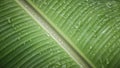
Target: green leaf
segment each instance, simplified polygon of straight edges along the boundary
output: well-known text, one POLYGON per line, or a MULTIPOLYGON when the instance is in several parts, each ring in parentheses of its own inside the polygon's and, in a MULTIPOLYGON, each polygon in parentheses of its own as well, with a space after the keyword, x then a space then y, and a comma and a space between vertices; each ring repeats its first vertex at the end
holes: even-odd
POLYGON ((119 51, 120 53, 120 1, 116 0, 1 0, 0 3, 0 68, 119 68, 120 66, 120 56, 119 51))

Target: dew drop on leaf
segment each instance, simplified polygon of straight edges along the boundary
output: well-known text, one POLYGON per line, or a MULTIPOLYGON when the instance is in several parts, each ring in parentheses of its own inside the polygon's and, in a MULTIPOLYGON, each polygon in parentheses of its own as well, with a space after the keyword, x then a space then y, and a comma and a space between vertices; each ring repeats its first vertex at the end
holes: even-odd
POLYGON ((27 42, 23 42, 23 45, 27 44, 25 43, 27 42))
POLYGON ((74 27, 75 29, 79 29, 77 28, 80 26, 76 25, 74 27))
POLYGON ((109 1, 107 4, 106 2, 106 6, 109 8, 111 8, 111 4, 112 5, 109 1))
POLYGON ((109 64, 109 60, 107 58, 106 60, 106 64, 109 64))
POLYGON ((66 0, 64 0, 63 2, 65 5, 66 1, 66 0))
POLYGON ((59 61, 58 62, 57 61, 55 65, 60 66, 61 64, 59 61))
POLYGON ((45 34, 49 37, 51 35, 47 34, 45 34))
POLYGON ((20 40, 20 37, 16 38, 19 40, 20 40))
POLYGON ((88 0, 84 0, 84 2, 88 2, 88 0))
POLYGON ((79 6, 83 4, 79 3, 78 3, 79 6))
POLYGON ((61 68, 67 68, 67 65, 65 63, 64 66, 63 64, 61 68))
POLYGON ((12 24, 12 28, 13 27, 16 25, 12 24))
POLYGON ((95 56, 94 52, 92 55, 95 56))
POLYGON ((11 18, 10 17, 7 19, 9 24, 10 22, 11 24, 11 18))
POLYGON ((92 48, 92 46, 90 46, 90 51, 92 48))

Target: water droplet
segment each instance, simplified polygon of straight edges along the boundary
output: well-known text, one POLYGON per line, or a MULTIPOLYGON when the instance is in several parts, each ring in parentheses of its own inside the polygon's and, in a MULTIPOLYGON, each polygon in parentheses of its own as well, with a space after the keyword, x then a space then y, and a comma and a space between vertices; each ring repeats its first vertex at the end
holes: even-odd
POLYGON ((68 6, 68 9, 72 8, 70 7, 72 6, 68 6))
POLYGON ((63 45, 64 42, 61 40, 60 39, 60 43, 63 45))
POLYGON ((16 38, 19 40, 20 40, 20 37, 16 38))
POLYGON ((53 55, 53 52, 50 52, 50 55, 53 55))
POLYGON ((28 6, 26 5, 23 6, 26 8, 28 8, 28 6))
POLYGON ((118 37, 114 36, 112 37, 115 39, 118 37))
POLYGON ((59 14, 60 12, 61 11, 56 12, 59 14))
POLYGON ((102 33, 103 35, 105 32, 105 30, 103 30, 102 33))
POLYGON ((60 53, 60 50, 55 51, 58 53, 60 53))
POLYGON ((91 55, 92 55, 92 52, 88 53, 91 55))
POLYGON ((111 8, 111 5, 113 5, 109 2, 107 2, 106 5, 108 8, 111 8))
POLYGON ((80 3, 78 3, 78 5, 83 5, 80 3))
POLYGON ((117 30, 120 30, 120 27, 117 27, 117 30))
POLYGON ((95 56, 94 52, 92 55, 95 56))
POLYGON ((44 3, 46 6, 48 4, 45 0, 44 3))
POLYGON ((43 53, 39 52, 39 56, 40 55, 43 53))
POLYGON ((56 10, 56 8, 51 8, 54 10, 56 10))
POLYGON ((109 50, 110 54, 112 51, 110 48, 109 50))
POLYGON ((64 0, 63 3, 66 3, 66 0, 64 0))
POLYGON ((109 17, 107 14, 104 16, 109 17))
POLYGON ((18 34, 21 35, 20 31, 18 34))
POLYGON ((15 30, 18 28, 14 27, 14 31, 15 30))
POLYGON ((101 68, 104 68, 104 66, 105 65, 101 64, 101 68))
POLYGON ((64 14, 62 12, 61 16, 64 17, 64 14))
POLYGON ((58 65, 61 65, 61 63, 59 62, 55 63, 58 65))
POLYGON ((25 34, 28 35, 27 31, 25 34))
POLYGON ((39 7, 42 7, 42 4, 40 4, 39 7))
POLYGON ((59 5, 61 6, 63 4, 60 3, 59 5))
POLYGON ((104 12, 106 9, 107 8, 103 8, 104 12))
POLYGON ((23 42, 23 45, 27 44, 25 43, 27 42, 23 42))
POLYGON ((59 68, 59 64, 58 66, 57 64, 52 67, 53 68, 59 68))
POLYGON ((109 46, 105 45, 105 49, 106 48, 109 46))
POLYGON ((92 48, 92 46, 90 46, 90 51, 92 48))
POLYGON ((88 5, 91 6, 93 6, 93 4, 88 5))
POLYGON ((90 0, 85 0, 88 1, 90 0))
POLYGON ((12 27, 15 27, 14 23, 13 25, 12 23, 12 27))
POLYGON ((90 13, 93 13, 93 11, 90 11, 90 13))
POLYGON ((106 60, 106 64, 109 64, 109 60, 107 58, 106 60))
POLYGON ((96 34, 92 37, 97 38, 97 35, 96 34))
POLYGON ((100 3, 102 2, 97 2, 98 5, 102 4, 100 3))
POLYGON ((101 64, 103 64, 102 61, 102 59, 99 59, 101 64))
POLYGON ((77 29, 77 28, 80 26, 76 25, 73 27, 77 29))
POLYGON ((61 66, 63 67, 61 68, 67 68, 67 65, 65 64, 61 66))
POLYGON ((9 24, 10 22, 11 24, 11 18, 10 17, 7 19, 9 24))
POLYGON ((54 34, 52 35, 56 37, 56 34, 54 34))
POLYGON ((28 41, 31 42, 33 40, 31 39, 28 41))
POLYGON ((47 36, 49 37, 50 36, 47 32, 47 36))
POLYGON ((67 8, 63 6, 62 8, 65 9, 67 8))
POLYGON ((80 68, 84 68, 82 64, 81 63, 80 68))

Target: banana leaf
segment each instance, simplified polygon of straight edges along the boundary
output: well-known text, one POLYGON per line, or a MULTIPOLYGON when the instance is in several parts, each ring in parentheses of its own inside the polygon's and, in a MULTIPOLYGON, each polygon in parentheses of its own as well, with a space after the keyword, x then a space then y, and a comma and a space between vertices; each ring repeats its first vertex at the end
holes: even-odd
POLYGON ((120 68, 120 1, 118 0, 0 0, 0 68, 120 68))

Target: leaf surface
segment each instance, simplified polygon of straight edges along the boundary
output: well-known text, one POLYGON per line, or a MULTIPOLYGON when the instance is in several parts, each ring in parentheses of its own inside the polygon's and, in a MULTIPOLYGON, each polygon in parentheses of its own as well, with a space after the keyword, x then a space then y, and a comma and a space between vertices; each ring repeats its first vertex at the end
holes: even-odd
POLYGON ((54 0, 12 0, 6 1, 8 0, 3 0, 1 1, 0 2, 0 67, 3 68, 15 68, 19 67, 24 68, 119 68, 120 66, 120 53, 119 55, 120 49, 120 2, 117 0, 110 0, 112 1, 106 0, 54 0))

